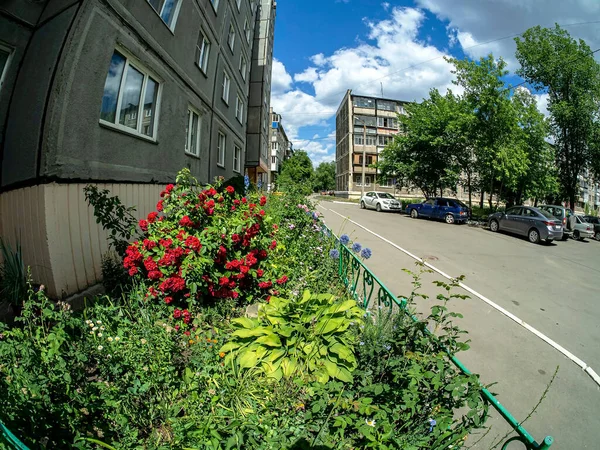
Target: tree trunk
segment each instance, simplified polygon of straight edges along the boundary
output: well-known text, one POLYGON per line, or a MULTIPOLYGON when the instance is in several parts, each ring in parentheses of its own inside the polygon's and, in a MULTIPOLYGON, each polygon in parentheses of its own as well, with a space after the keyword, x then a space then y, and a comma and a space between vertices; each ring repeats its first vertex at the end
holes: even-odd
POLYGON ((480 199, 479 206, 482 211, 484 207, 485 196, 485 193, 482 189, 480 195, 480 199))
POLYGON ((471 179, 471 175, 470 171, 467 171, 467 181, 468 195, 468 199, 469 209, 472 210, 472 194, 471 179))

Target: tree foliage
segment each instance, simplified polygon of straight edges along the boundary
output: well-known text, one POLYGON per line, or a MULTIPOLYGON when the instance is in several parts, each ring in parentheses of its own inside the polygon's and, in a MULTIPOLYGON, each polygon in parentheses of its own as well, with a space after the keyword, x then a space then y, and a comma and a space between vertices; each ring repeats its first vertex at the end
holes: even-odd
POLYGON ((329 191, 335 189, 335 179, 336 165, 335 160, 331 162, 323 162, 319 164, 316 169, 314 175, 314 184, 313 186, 315 191, 329 191))
POLYGON ((314 172, 312 162, 308 155, 305 151, 298 150, 288 159, 283 162, 281 172, 277 180, 278 186, 280 189, 288 191, 299 191, 308 194, 312 192, 312 187, 314 172))
POLYGON ((538 89, 547 91, 549 97, 548 108, 550 115, 550 127, 556 150, 556 160, 562 197, 569 199, 572 209, 575 202, 579 175, 583 174, 587 168, 596 169, 600 176, 600 166, 591 162, 598 159, 598 148, 594 143, 598 133, 598 106, 600 90, 600 66, 595 60, 589 46, 582 40, 576 41, 564 30, 557 25, 553 28, 533 27, 526 31, 521 38, 516 38, 517 49, 516 56, 522 66, 517 73, 538 89))

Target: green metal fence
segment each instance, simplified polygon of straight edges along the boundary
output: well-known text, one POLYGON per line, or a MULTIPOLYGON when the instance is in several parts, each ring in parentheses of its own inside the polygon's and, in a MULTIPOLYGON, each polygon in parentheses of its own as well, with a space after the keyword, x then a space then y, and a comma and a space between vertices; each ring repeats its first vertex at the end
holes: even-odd
MULTIPOLYGON (((392 309, 396 307, 402 312, 410 316, 411 320, 418 321, 416 317, 408 312, 406 299, 394 296, 391 292, 363 263, 354 253, 344 245, 340 243, 338 238, 340 256, 339 257, 339 276, 359 305, 366 309, 370 306, 380 306, 392 309)), ((495 397, 488 389, 483 388, 480 395, 499 413, 515 432, 516 436, 511 437, 504 442, 501 450, 506 450, 511 442, 517 441, 523 443, 528 450, 548 450, 554 441, 551 436, 546 436, 541 443, 537 442, 527 431, 495 397)), ((449 358, 456 367, 466 375, 472 374, 458 358, 446 350, 449 358)))

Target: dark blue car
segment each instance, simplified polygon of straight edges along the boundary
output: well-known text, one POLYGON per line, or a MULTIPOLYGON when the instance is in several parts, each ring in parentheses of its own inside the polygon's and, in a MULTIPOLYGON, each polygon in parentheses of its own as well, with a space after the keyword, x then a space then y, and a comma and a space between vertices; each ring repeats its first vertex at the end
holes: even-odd
POLYGON ((469 208, 459 200, 447 198, 430 198, 421 203, 409 204, 406 209, 406 213, 413 218, 423 217, 443 220, 449 224, 465 222, 469 219, 470 213, 469 208))

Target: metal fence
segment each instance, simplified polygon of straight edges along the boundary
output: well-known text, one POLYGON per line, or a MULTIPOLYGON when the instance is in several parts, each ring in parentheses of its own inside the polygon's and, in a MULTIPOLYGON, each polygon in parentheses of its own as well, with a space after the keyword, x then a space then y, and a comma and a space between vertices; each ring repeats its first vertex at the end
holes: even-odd
MULTIPOLYGON (((410 313, 407 308, 407 299, 395 297, 391 292, 363 263, 356 254, 344 245, 340 243, 338 238, 339 248, 339 277, 359 305, 366 309, 370 306, 380 306, 392 309, 397 308, 400 313, 406 314, 416 323, 419 319, 410 313)), ((546 436, 541 443, 537 442, 527 431, 495 397, 487 388, 481 388, 481 397, 498 412, 514 431, 517 435, 507 439, 502 446, 502 450, 506 450, 511 442, 517 441, 523 443, 528 450, 548 450, 554 441, 551 436, 546 436)), ((445 350, 451 362, 466 375, 472 374, 457 357, 445 350)), ((434 340, 434 335, 430 335, 434 340)), ((426 327, 425 331, 429 333, 426 327)))

